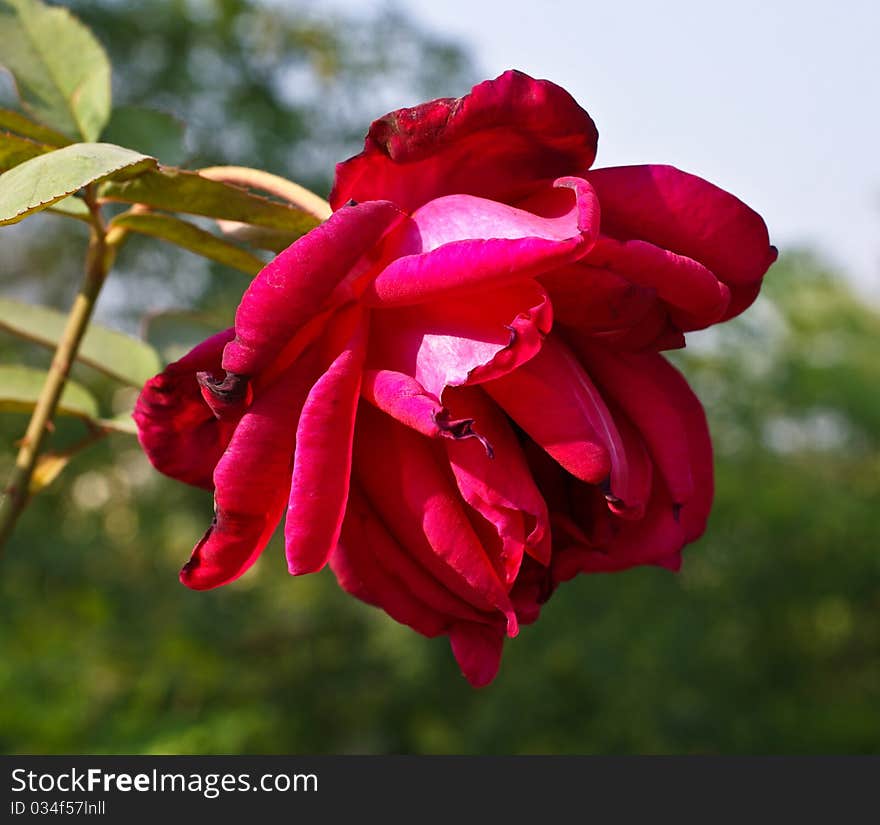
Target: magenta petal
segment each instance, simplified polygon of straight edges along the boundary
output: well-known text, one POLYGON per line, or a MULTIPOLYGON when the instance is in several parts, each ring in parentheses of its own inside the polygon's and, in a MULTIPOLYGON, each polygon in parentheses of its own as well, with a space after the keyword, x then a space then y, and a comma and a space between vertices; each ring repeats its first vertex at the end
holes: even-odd
POLYGON ((504 632, 499 628, 470 623, 457 623, 450 628, 449 635, 452 652, 464 676, 473 687, 484 687, 494 679, 499 669, 504 639, 504 632))
POLYGON ((617 463, 625 472, 625 454, 613 420, 600 394, 569 349, 552 334, 546 339, 540 352, 514 372, 482 386, 522 429, 572 475, 592 484, 600 484, 608 480, 612 467, 617 463))
POLYGON ((264 389, 238 423, 229 445, 214 471, 215 497, 215 515, 211 526, 194 550, 191 558, 181 571, 180 578, 186 586, 199 590, 216 587, 238 578, 254 563, 268 542, 282 515, 289 491, 297 419, 314 375, 311 359, 307 357, 284 372, 273 385, 264 389))
POLYGON ((294 575, 315 572, 324 566, 338 539, 347 500, 351 470, 352 443, 367 336, 367 317, 362 313, 359 318, 355 317, 356 327, 345 347, 310 390, 301 412, 296 433, 296 444, 290 496, 285 529, 286 548, 289 572, 294 575))
POLYGON ((493 447, 492 458, 476 444, 450 442, 446 444, 450 465, 463 498, 489 522, 494 526, 502 542, 503 564, 506 584, 510 585, 519 571, 524 551, 546 565, 550 559, 550 528, 546 504, 532 477, 516 436, 500 410, 480 388, 461 388, 445 393, 451 414, 472 416, 476 427, 493 447), (523 536, 523 518, 528 535, 523 536))
POLYGON ((298 240, 266 266, 257 276, 246 291, 236 313, 235 338, 227 347, 223 356, 223 368, 229 372, 245 376, 253 376, 261 372, 277 357, 300 327, 325 306, 337 285, 354 272, 362 258, 370 252, 384 234, 403 220, 403 216, 392 203, 378 201, 340 209, 326 222, 298 240))
POLYGON ((138 428, 138 438, 151 463, 160 471, 183 482, 208 489, 213 489, 213 472, 228 444, 235 427, 236 418, 219 421, 203 399, 197 377, 200 372, 220 372, 220 362, 223 349, 233 336, 233 330, 229 329, 212 336, 146 383, 137 401, 133 416, 138 428))
POLYGON ((485 449, 490 449, 487 441, 473 429, 473 418, 453 419, 446 408, 438 401, 437 397, 429 393, 411 376, 388 369, 364 371, 361 389, 362 397, 379 409, 406 426, 430 438, 468 439, 475 438, 483 444, 485 449))
POLYGON ((516 207, 495 201, 461 194, 432 199, 413 214, 412 219, 418 230, 421 252, 426 253, 451 243, 468 240, 538 238, 548 240, 563 241, 581 234, 594 241, 598 235, 600 220, 600 205, 591 186, 584 178, 564 177, 537 189, 528 200, 516 207), (573 203, 569 192, 574 192, 573 203))
POLYGON ((583 179, 563 178, 553 184, 554 188, 574 192, 574 199, 565 195, 565 212, 551 217, 542 217, 526 211, 467 196, 454 196, 430 203, 414 216, 422 239, 420 252, 402 256, 388 265, 366 289, 362 298, 368 306, 383 307, 403 306, 493 289, 533 277, 581 258, 595 242, 599 225, 599 205, 592 188, 583 179))
POLYGON ((357 201, 387 198, 410 212, 432 198, 460 192, 507 202, 538 181, 584 172, 595 159, 597 133, 591 118, 564 89, 548 81, 536 80, 518 71, 509 71, 494 80, 481 83, 463 98, 435 100, 413 108, 394 111, 372 124, 362 153, 338 165, 330 202, 336 209, 353 197, 357 201))
POLYGON ((430 394, 440 400, 445 387, 483 382, 508 373, 535 355, 552 326, 552 309, 546 294, 535 281, 525 281, 504 289, 487 292, 466 301, 448 300, 392 310, 376 311, 368 366, 380 365, 411 376, 430 394))
POLYGON ((355 436, 356 472, 366 494, 393 535, 412 555, 448 589, 480 610, 489 611, 497 610, 507 619, 509 635, 517 633, 516 618, 506 590, 468 520, 463 503, 444 469, 445 455, 438 453, 435 442, 427 440, 366 404, 361 404, 355 436))

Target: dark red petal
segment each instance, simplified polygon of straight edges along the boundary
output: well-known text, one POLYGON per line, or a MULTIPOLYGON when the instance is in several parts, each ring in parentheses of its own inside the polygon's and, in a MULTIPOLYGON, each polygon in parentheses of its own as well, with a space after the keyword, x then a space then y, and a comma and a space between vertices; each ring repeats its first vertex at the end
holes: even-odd
POLYGON ((656 353, 625 353, 613 352, 597 345, 578 346, 578 353, 586 368, 602 389, 622 410, 642 435, 674 502, 681 504, 688 502, 695 493, 694 465, 691 444, 695 438, 698 443, 700 457, 710 442, 705 422, 697 433, 692 433, 692 420, 703 413, 700 404, 679 374, 662 356, 656 353))
MULTIPOLYGON (((448 619, 425 605, 411 593, 406 583, 378 561, 371 536, 357 524, 356 516, 347 515, 343 524, 341 540, 330 556, 330 565, 342 588, 359 599, 382 609, 397 621, 410 627, 428 637, 434 637, 443 633, 449 623, 448 619)), ((386 540, 393 541, 386 535, 386 540)))
POLYGON ((481 83, 462 99, 438 99, 413 108, 397 110, 374 122, 360 154, 336 166, 336 181, 329 200, 335 210, 351 199, 359 200, 390 199, 409 212, 431 199, 449 194, 463 193, 510 202, 537 181, 580 173, 589 168, 595 158, 597 132, 591 118, 565 90, 547 81, 536 80, 518 71, 509 71, 494 80, 481 83))
POLYGON ((658 297, 669 306, 673 319, 680 329, 688 330, 706 327, 719 320, 728 307, 730 296, 729 288, 719 281, 711 271, 696 261, 641 240, 618 241, 607 237, 600 237, 596 244, 584 259, 584 263, 618 273, 634 284, 655 290, 658 297))
POLYGON ((438 444, 422 437, 363 402, 359 409, 355 440, 355 460, 356 476, 382 519, 399 542, 430 572, 451 591, 482 611, 499 611, 507 620, 509 633, 514 636, 517 631, 516 619, 505 588, 468 521, 461 498, 445 468, 445 455, 438 451, 438 444))
POLYGON ((266 266, 257 276, 246 291, 236 313, 235 340, 228 345, 223 355, 223 368, 229 372, 245 376, 257 375, 273 362, 300 328, 326 306, 335 288, 349 276, 356 277, 359 266, 368 266, 370 254, 383 235, 399 223, 404 217, 391 203, 373 202, 345 208, 337 212, 326 222, 298 240, 266 266))
POLYGON ((202 372, 213 374, 222 372, 220 365, 222 350, 233 337, 234 331, 229 329, 212 336, 146 383, 137 401, 133 415, 138 428, 138 438, 151 463, 160 471, 183 482, 208 489, 213 489, 213 472, 231 437, 235 427, 236 419, 219 421, 203 399, 197 375, 202 372))
POLYGON ((464 676, 473 687, 484 687, 494 679, 499 669, 505 634, 501 628, 471 623, 457 623, 450 628, 449 635, 452 651, 464 676))
POLYGON ((213 523, 194 550, 190 560, 181 571, 180 578, 186 586, 199 590, 213 588, 237 579, 255 562, 269 540, 282 515, 289 491, 297 421, 308 390, 314 380, 315 364, 310 353, 284 372, 273 385, 264 389, 238 423, 229 445, 214 470, 215 496, 215 514, 213 523))
MULTIPOLYGON (((373 504, 369 500, 360 486, 355 481, 351 486, 348 506, 343 524, 342 543, 346 545, 350 555, 362 555, 364 565, 369 561, 383 571, 386 579, 390 577, 414 599, 434 614, 445 617, 447 621, 462 620, 489 623, 493 621, 493 614, 481 611, 449 590, 435 577, 392 536, 373 504)), ((376 596, 376 603, 393 616, 392 605, 396 598, 394 592, 398 589, 389 582, 387 588, 374 587, 371 591, 376 596)))
POLYGON ((663 485, 655 485, 655 492, 644 518, 636 521, 629 521, 611 517, 613 536, 600 546, 571 547, 554 556, 553 577, 557 582, 569 579, 578 573, 612 572, 647 564, 667 566, 671 556, 675 557, 688 540, 670 496, 663 485))
POLYGON ((770 244, 766 225, 759 215, 734 196, 704 180, 669 166, 645 165, 599 169, 589 173, 588 177, 596 189, 602 206, 602 232, 621 240, 640 239, 697 261, 710 270, 718 279, 734 289, 759 282, 778 254, 770 244))

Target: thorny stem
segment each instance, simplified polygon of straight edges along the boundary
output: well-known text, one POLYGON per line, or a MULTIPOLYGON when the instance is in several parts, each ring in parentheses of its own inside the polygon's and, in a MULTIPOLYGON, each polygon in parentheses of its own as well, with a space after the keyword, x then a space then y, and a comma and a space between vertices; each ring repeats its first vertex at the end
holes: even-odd
POLYGON ((20 515, 28 503, 30 483, 44 439, 53 418, 72 365, 92 315, 96 301, 105 280, 114 249, 108 242, 108 238, 103 221, 95 201, 93 188, 86 189, 85 198, 91 213, 90 239, 86 257, 84 278, 69 314, 64 332, 59 340, 44 384, 19 449, 15 464, 0 501, 0 551, 9 538, 20 515))

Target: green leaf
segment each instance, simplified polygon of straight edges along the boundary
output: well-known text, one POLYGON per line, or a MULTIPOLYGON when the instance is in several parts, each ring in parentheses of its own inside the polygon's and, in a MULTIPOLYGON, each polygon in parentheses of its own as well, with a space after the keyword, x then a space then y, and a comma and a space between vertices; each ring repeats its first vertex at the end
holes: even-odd
POLYGON ((89 29, 65 9, 48 6, 36 0, 0 0, 0 60, 12 73, 23 105, 38 121, 75 139, 96 140, 107 122, 111 107, 110 64, 106 54, 89 29))
POLYGON ((247 251, 192 224, 168 215, 126 212, 118 216, 111 222, 111 226, 123 227, 129 230, 161 239, 185 248, 195 253, 253 276, 265 266, 265 262, 247 251))
POLYGON ((183 162, 185 153, 184 139, 185 133, 185 124, 174 116, 164 112, 142 107, 127 106, 114 109, 109 122, 102 136, 102 140, 134 149, 157 158, 164 164, 177 165, 183 162))
POLYGON ((0 131, 0 172, 10 169, 31 158, 52 150, 52 147, 9 132, 0 131))
MULTIPOLYGON (((42 370, 16 365, 0 365, 0 411, 11 412, 30 412, 37 402, 48 374, 42 370)), ((62 393, 57 412, 63 415, 73 415, 92 420, 98 418, 98 405, 93 396, 82 386, 72 381, 68 380, 62 393)))
POLYGON ((130 177, 156 165, 155 159, 115 145, 100 143, 78 143, 37 156, 18 165, 0 177, 0 225, 15 223, 32 213, 44 209, 85 186, 112 176, 130 177))
POLYGON ((29 484, 29 495, 35 495, 53 483, 76 453, 45 452, 38 456, 29 484))
MULTIPOLYGON (((143 341, 92 323, 86 332, 79 349, 77 360, 131 386, 139 387, 161 369, 160 359, 155 349, 143 341)), ((63 333, 67 319, 61 312, 0 297, 0 328, 17 336, 48 347, 54 347, 63 333)))
POLYGON ((70 196, 57 202, 46 210, 50 212, 88 222, 92 219, 88 208, 83 200, 75 196, 70 196))
POLYGON ((195 173, 172 168, 161 167, 125 183, 113 182, 105 184, 100 191, 101 196, 113 200, 143 204, 168 211, 195 214, 220 219, 231 220, 289 232, 297 238, 321 223, 318 219, 300 209, 253 194, 241 187, 208 179, 195 173))
POLYGON ((69 145, 72 141, 64 135, 29 119, 15 111, 0 108, 0 128, 31 139, 41 143, 48 144, 55 147, 69 145))

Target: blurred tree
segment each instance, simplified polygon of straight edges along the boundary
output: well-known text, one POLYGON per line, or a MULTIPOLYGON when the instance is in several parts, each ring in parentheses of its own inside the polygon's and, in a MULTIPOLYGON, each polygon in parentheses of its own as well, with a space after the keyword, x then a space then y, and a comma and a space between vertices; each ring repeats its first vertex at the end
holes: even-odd
MULTIPOLYGON (((254 166, 295 180, 325 195, 329 189, 335 163, 360 150, 368 123, 388 110, 438 96, 463 94, 475 80, 470 60, 458 46, 424 30, 394 8, 355 16, 327 12, 307 2, 271 2, 267 0, 152 0, 148 5, 110 0, 72 0, 64 3, 91 27, 108 52, 113 65, 114 105, 158 108, 187 124, 185 164, 188 168, 225 164, 254 166)), ((144 312, 195 306, 216 311, 218 325, 231 313, 246 282, 238 275, 185 252, 136 237, 128 242, 99 305, 98 318, 135 330, 144 312)), ((86 230, 54 216, 42 215, 3 231, 3 260, 0 269, 0 287, 22 297, 67 308, 78 280, 86 230)), ((15 106, 12 86, 0 72, 0 106, 15 106)))

